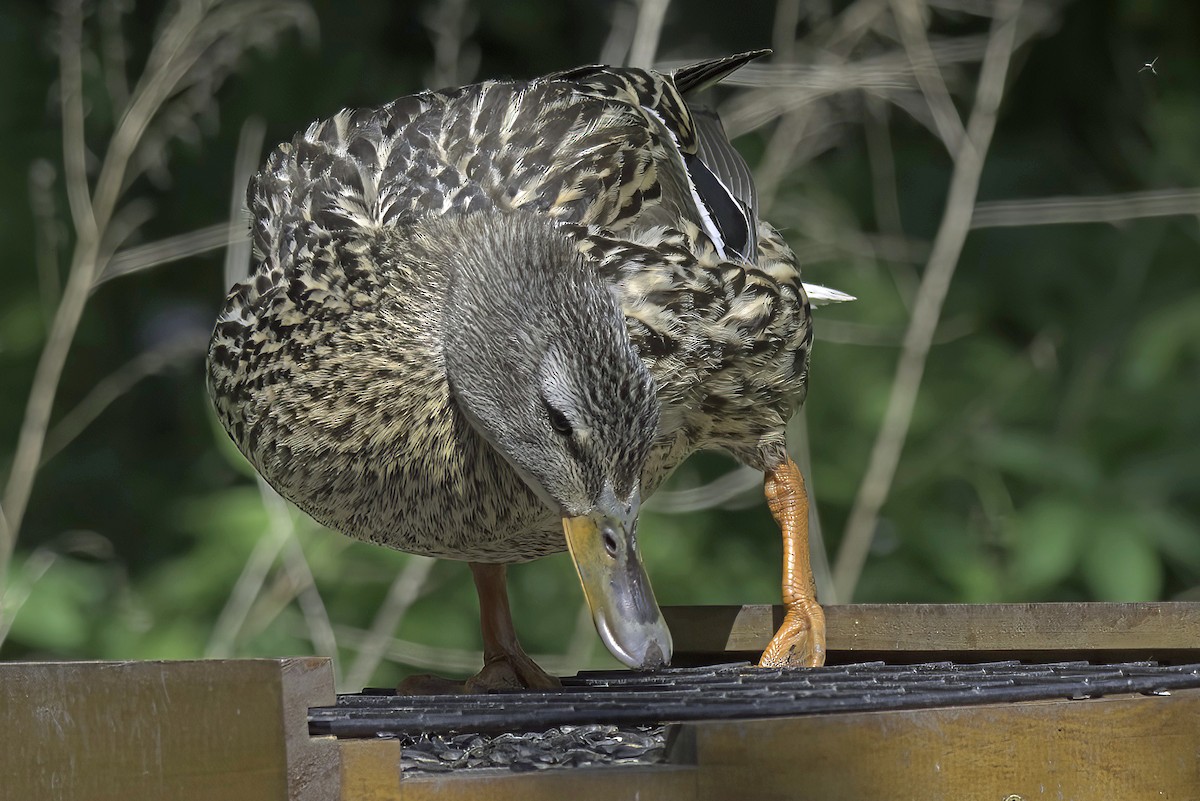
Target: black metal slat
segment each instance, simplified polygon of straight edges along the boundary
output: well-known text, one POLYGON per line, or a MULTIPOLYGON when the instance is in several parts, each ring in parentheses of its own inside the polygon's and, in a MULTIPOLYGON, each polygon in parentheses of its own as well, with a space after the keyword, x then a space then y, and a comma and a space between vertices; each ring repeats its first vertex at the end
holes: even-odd
POLYGON ((1145 694, 1200 687, 1200 665, 1163 667, 1147 663, 1092 665, 1080 662, 1039 665, 1002 662, 980 665, 931 664, 898 666, 875 663, 806 670, 760 670, 741 665, 699 669, 668 669, 654 673, 588 672, 564 680, 563 692, 513 692, 482 695, 400 696, 379 694, 375 691, 339 696, 337 706, 310 709, 310 732, 341 737, 372 737, 465 732, 542 731, 555 726, 587 724, 648 725, 674 722, 912 709, 1136 693, 1145 694))

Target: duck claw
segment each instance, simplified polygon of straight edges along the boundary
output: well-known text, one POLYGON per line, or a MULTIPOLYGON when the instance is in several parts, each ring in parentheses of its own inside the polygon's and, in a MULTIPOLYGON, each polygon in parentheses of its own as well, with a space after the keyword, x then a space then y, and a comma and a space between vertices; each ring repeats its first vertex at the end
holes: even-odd
POLYGON ((495 690, 554 690, 562 688, 561 682, 558 678, 547 673, 525 654, 521 653, 502 656, 489 661, 480 672, 466 681, 463 691, 469 693, 484 693, 495 690))
POLYGON ((783 622, 763 653, 758 667, 776 668, 787 667, 819 667, 824 665, 826 653, 825 620, 823 609, 812 599, 804 599, 788 609, 783 622))

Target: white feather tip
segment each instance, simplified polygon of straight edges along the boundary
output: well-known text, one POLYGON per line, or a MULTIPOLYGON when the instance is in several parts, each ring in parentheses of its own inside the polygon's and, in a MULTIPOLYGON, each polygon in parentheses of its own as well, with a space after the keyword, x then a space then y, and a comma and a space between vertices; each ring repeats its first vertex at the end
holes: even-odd
POLYGON ((817 307, 856 300, 856 297, 838 290, 819 285, 804 283, 803 286, 811 305, 817 307))

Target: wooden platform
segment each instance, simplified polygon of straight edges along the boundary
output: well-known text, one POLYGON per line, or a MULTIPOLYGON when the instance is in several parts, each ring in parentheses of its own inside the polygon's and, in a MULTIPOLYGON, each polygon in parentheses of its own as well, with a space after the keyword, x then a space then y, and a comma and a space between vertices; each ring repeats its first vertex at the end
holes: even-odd
MULTIPOLYGON (((145 801, 165 799, 393 801, 397 799, 722 799, 1036 799, 1194 799, 1200 796, 1200 688, 1169 693, 960 707, 676 724, 666 764, 518 773, 476 770, 421 777, 401 775, 399 741, 308 736, 308 710, 334 702, 333 675, 326 659, 109 663, 9 663, 0 666, 0 798, 145 801)), ((925 606, 850 606, 829 608, 831 661, 850 662, 879 656, 910 663, 931 654, 961 662, 1002 657, 1097 659, 1098 655, 1200 663, 1200 604, 925 606)), ((767 607, 670 610, 677 646, 686 654, 717 654, 721 660, 762 647, 778 612, 767 607)))
MULTIPOLYGON (((825 607, 828 635, 828 664, 873 661, 912 663, 932 661, 979 662, 1015 659, 1040 663, 1083 658, 1095 662, 1152 660, 1172 664, 1200 662, 1200 603, 1154 603, 1093 603, 832 605, 825 607)), ((780 605, 663 607, 663 612, 673 636, 677 664, 702 664, 733 659, 756 660, 782 621, 785 609, 780 605)))

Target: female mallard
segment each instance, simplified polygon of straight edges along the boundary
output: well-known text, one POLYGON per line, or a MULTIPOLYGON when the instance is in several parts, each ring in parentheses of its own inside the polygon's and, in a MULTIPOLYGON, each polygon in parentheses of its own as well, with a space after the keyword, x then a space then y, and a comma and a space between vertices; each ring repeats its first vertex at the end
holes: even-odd
POLYGON ((322 523, 349 535, 406 551, 470 562, 480 598, 485 667, 467 686, 556 685, 520 648, 509 613, 504 565, 570 549, 599 633, 613 655, 630 666, 650 668, 669 662, 672 644, 638 555, 636 528, 640 504, 691 451, 719 447, 766 474, 766 495, 784 534, 786 620, 762 660, 769 664, 821 664, 825 625, 808 570, 805 490, 785 447, 785 424, 804 398, 811 338, 810 307, 793 255, 774 228, 758 219, 751 176, 714 116, 691 108, 684 99, 760 55, 761 51, 689 66, 668 75, 638 69, 586 67, 526 82, 498 81, 405 97, 378 109, 343 111, 275 149, 248 189, 257 265, 252 276, 232 289, 211 340, 208 363, 209 388, 221 420, 237 446, 276 490, 322 523))

